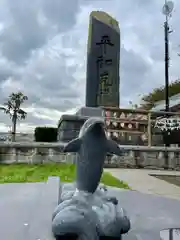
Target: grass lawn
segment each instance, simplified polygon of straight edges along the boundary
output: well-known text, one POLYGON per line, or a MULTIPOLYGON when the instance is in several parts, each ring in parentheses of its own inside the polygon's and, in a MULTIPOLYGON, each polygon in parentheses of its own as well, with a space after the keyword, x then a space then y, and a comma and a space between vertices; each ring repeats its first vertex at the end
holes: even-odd
MULTIPOLYGON (((0 164, 0 183, 31 182, 35 182, 46 181, 49 175, 50 176, 59 176, 62 182, 71 182, 75 180, 75 167, 74 165, 58 163, 49 164, 51 163, 47 164, 0 164)), ((109 173, 105 172, 102 177, 100 182, 106 185, 115 187, 120 188, 129 189, 128 185, 122 181, 119 180, 114 177, 109 173)))

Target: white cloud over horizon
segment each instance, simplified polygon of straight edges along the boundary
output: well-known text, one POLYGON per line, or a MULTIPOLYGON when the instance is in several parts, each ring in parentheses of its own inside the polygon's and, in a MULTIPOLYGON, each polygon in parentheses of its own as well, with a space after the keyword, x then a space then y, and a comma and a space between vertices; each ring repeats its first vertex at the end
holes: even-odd
MULTIPOLYGON (((10 93, 21 90, 30 99, 21 107, 28 111, 27 119, 18 124, 17 131, 28 132, 32 132, 34 127, 43 125, 50 126, 56 126, 59 119, 62 114, 74 113, 76 108, 84 105, 85 99, 86 57, 89 15, 92 10, 101 10, 105 11, 114 17, 119 21, 121 32, 120 88, 120 106, 127 107, 130 100, 136 103, 140 100, 140 95, 148 93, 154 88, 164 84, 164 34, 163 25, 164 17, 161 12, 164 1, 150 0, 152 1, 136 0, 129 0, 125 1, 113 0, 69 0, 65 1, 61 0, 33 0, 30 2, 27 0, 0 0, 0 103, 3 104, 10 93)), ((179 64, 180 60, 177 54, 180 50, 179 46, 180 42, 180 29, 179 25, 180 15, 180 2, 176 0, 172 18, 170 20, 170 25, 174 31, 170 37, 170 81, 177 80, 180 76, 179 64)), ((8 131, 11 124, 10 118, 0 111, 0 131, 8 131)))

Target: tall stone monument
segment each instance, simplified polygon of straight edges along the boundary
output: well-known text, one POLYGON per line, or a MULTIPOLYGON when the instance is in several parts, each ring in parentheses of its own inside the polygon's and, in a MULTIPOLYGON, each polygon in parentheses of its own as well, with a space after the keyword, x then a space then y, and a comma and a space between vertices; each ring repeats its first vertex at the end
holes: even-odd
POLYGON ((118 22, 105 12, 99 11, 94 11, 90 13, 89 34, 88 38, 87 61, 87 66, 86 89, 86 106, 91 107, 106 106, 119 107, 119 72, 120 50, 120 31, 119 27, 118 22))

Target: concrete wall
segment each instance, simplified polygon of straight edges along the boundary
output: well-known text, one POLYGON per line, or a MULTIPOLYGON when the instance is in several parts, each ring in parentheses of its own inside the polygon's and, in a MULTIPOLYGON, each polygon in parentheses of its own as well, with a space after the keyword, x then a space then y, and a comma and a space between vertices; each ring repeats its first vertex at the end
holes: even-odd
MULTIPOLYGON (((105 167, 122 168, 140 168, 159 169, 163 169, 165 166, 165 159, 164 154, 163 152, 155 153, 143 153, 137 154, 134 152, 130 152, 129 154, 125 154, 125 155, 121 157, 113 156, 110 160, 110 158, 106 160, 105 165, 105 167)), ((176 156, 178 155, 175 153, 169 153, 169 166, 168 164, 169 169, 175 169, 180 170, 180 156, 176 156)))
MULTIPOLYGON (((14 152, 16 150, 12 149, 0 154, 0 163, 15 163, 13 162, 22 163, 45 163, 58 162, 71 163, 75 163, 76 159, 76 155, 68 153, 68 154, 59 153, 51 149, 31 149, 25 152, 20 151, 14 152)), ((154 153, 144 153, 146 152, 137 153, 132 151, 127 153, 120 157, 116 156, 107 157, 105 164, 105 167, 124 168, 128 167, 131 168, 146 168, 159 169, 164 168, 165 164, 164 152, 154 153)), ((169 169, 180 169, 180 156, 176 153, 169 153, 169 169)))
POLYGON ((66 154, 57 152, 51 149, 39 149, 35 148, 37 149, 31 149, 24 151, 17 150, 13 149, 6 149, 6 151, 0 153, 0 163, 15 163, 13 162, 22 163, 42 163, 55 162, 74 163, 75 161, 76 155, 74 154, 66 154))

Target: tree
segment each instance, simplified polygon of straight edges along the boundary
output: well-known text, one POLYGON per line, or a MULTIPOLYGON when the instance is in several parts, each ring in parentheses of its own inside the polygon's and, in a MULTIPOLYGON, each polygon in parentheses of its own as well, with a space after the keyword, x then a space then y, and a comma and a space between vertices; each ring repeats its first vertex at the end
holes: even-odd
POLYGON ((138 105, 137 104, 133 104, 133 102, 131 101, 129 101, 129 105, 133 108, 131 109, 137 109, 138 107, 138 105))
POLYGON ((0 109, 4 111, 6 115, 7 114, 8 114, 12 120, 12 141, 15 141, 16 130, 17 120, 22 120, 26 118, 27 114, 22 108, 21 110, 21 106, 24 102, 24 101, 28 100, 28 97, 26 96, 21 92, 16 92, 18 93, 13 93, 8 97, 7 102, 4 103, 4 107, 0 107, 0 109))
MULTIPOLYGON (((145 102, 141 104, 143 108, 149 110, 153 107, 154 107, 156 102, 160 101, 165 99, 165 86, 161 86, 161 87, 153 89, 154 90, 150 93, 142 97, 142 101, 145 102)), ((180 93, 180 79, 177 80, 169 84, 169 97, 170 97, 179 93, 180 93)))

